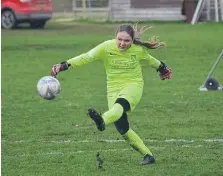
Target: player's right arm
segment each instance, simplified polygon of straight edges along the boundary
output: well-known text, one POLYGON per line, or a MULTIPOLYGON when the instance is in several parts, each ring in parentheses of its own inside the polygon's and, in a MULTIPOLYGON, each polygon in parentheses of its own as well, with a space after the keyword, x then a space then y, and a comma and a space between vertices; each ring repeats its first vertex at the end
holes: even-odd
POLYGON ((64 61, 58 64, 53 65, 51 72, 51 76, 56 77, 56 76, 59 72, 67 70, 69 68, 73 68, 82 66, 86 64, 102 58, 106 50, 106 42, 104 42, 100 44, 86 53, 80 55, 72 58, 66 61, 64 61))

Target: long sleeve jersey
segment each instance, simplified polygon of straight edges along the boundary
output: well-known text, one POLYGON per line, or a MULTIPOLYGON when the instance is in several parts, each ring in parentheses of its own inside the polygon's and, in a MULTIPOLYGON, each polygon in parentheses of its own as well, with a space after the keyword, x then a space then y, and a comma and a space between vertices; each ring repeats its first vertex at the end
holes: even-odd
POLYGON ((140 62, 142 60, 146 60, 149 66, 157 69, 161 63, 160 61, 150 55, 147 48, 139 45, 132 44, 130 48, 123 52, 119 51, 115 39, 109 40, 102 43, 97 46, 88 52, 75 57, 66 61, 73 67, 79 67, 96 60, 103 60, 107 76, 107 87, 111 89, 131 83, 138 84, 142 86, 144 84, 141 67, 140 62))

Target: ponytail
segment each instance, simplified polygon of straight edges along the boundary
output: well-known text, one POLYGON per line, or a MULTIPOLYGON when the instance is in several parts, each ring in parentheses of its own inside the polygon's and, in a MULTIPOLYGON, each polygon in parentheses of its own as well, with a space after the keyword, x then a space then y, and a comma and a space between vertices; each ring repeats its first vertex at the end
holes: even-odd
POLYGON ((165 46, 165 42, 160 42, 156 40, 150 40, 146 42, 147 41, 143 41, 137 38, 136 37, 133 41, 134 44, 144 46, 150 49, 154 49, 158 48, 162 46, 165 46))
POLYGON ((137 45, 145 46, 146 47, 150 49, 154 49, 158 48, 162 46, 165 46, 165 42, 160 42, 158 39, 158 37, 154 36, 148 41, 144 41, 140 40, 140 36, 146 31, 147 31, 147 30, 152 28, 152 26, 146 27, 148 26, 143 26, 143 27, 139 29, 139 32, 138 30, 138 26, 137 28, 138 23, 138 21, 134 26, 133 24, 134 34, 133 43, 137 45))

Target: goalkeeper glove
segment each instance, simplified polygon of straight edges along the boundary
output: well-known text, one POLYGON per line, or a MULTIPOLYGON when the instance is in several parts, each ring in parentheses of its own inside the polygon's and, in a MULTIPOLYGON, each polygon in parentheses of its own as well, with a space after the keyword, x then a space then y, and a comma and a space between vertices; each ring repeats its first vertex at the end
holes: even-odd
POLYGON ((65 61, 63 62, 62 62, 58 64, 54 64, 51 70, 51 75, 52 77, 56 77, 56 76, 59 72, 67 70, 69 67, 70 66, 72 65, 70 64, 66 61, 65 61))
POLYGON ((157 68, 157 72, 161 72, 160 73, 159 75, 161 80, 170 79, 172 76, 172 72, 171 68, 168 68, 166 64, 161 61, 160 60, 161 63, 158 69, 157 68))

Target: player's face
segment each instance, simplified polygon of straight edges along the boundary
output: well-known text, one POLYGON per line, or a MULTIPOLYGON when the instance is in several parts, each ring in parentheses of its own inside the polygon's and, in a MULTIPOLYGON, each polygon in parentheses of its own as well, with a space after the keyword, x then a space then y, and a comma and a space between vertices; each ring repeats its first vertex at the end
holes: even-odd
POLYGON ((122 32, 118 32, 116 36, 116 40, 117 46, 121 52, 125 51, 130 47, 132 43, 132 39, 131 37, 127 32, 123 31, 122 32))

